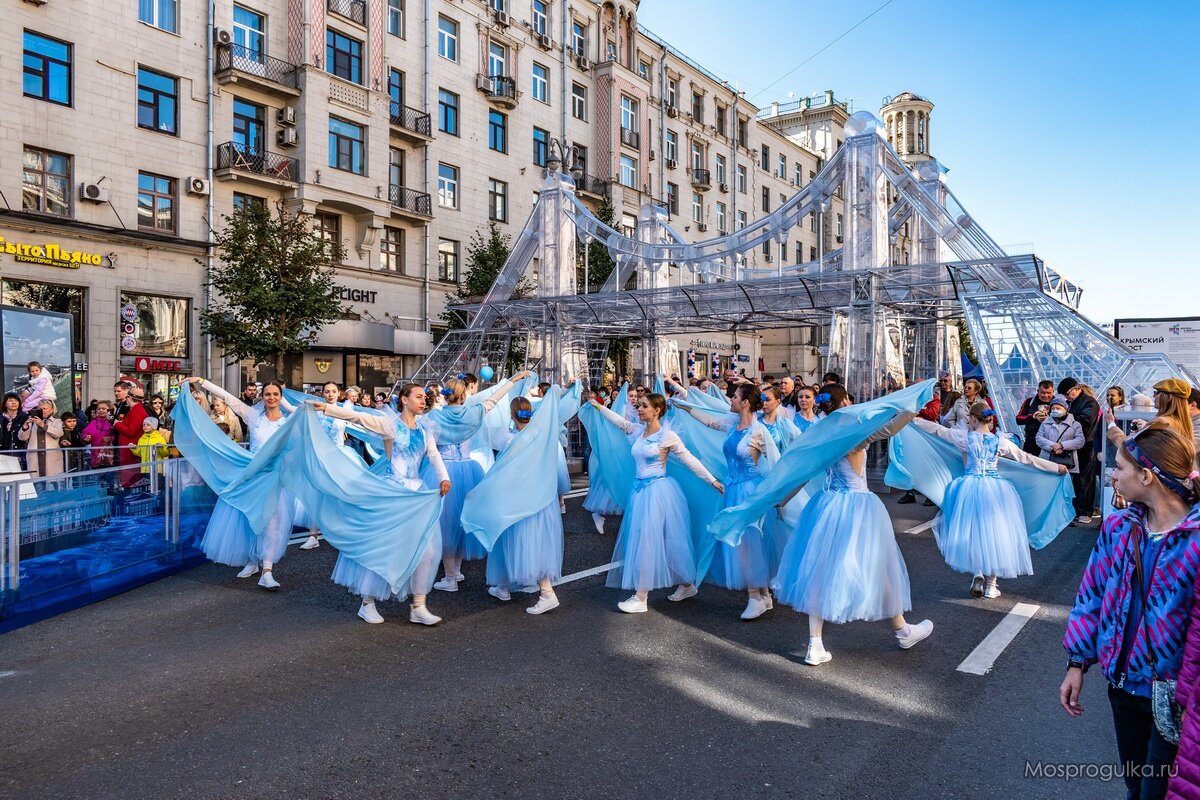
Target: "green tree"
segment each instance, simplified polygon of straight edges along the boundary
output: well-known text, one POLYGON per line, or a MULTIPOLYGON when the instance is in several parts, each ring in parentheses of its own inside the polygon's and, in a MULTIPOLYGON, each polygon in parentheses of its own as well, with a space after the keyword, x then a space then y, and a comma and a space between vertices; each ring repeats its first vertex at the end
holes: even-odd
POLYGON ((958 319, 957 326, 959 331, 960 345, 961 352, 970 360, 972 364, 979 364, 979 359, 971 335, 970 330, 966 323, 965 319, 958 319))
MULTIPOLYGON (((583 292, 597 291, 601 289, 613 270, 615 263, 610 254, 606 243, 592 239, 587 245, 578 247, 577 264, 577 284, 583 292), (584 265, 585 251, 587 260, 587 279, 585 287, 584 265)), ((606 195, 595 215, 598 220, 615 229, 616 225, 616 211, 610 200, 606 195)))
MULTIPOLYGON (((466 267, 456 290, 447 297, 447 305, 481 303, 485 299, 508 259, 511 249, 511 236, 501 233, 496 221, 490 221, 486 233, 476 230, 467 246, 466 267)), ((447 308, 441 315, 449 330, 467 328, 469 321, 464 313, 447 308)), ((518 296, 528 291, 527 283, 523 280, 518 286, 518 296)))
POLYGON ((221 346, 229 360, 253 359, 256 363, 273 363, 278 378, 283 377, 286 354, 302 352, 314 343, 321 328, 344 315, 344 309, 335 293, 335 280, 331 265, 342 261, 342 243, 326 242, 303 216, 288 214, 280 203, 274 215, 262 204, 250 204, 223 218, 224 227, 215 233, 216 260, 208 283, 215 295, 209 308, 200 310, 201 330, 221 346))

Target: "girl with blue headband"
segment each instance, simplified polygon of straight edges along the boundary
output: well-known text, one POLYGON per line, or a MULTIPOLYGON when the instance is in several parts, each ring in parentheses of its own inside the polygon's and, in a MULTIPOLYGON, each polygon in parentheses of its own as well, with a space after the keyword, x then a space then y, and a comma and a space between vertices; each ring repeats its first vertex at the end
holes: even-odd
POLYGON ((966 472, 952 481, 946 488, 941 513, 933 522, 934 536, 946 562, 953 570, 973 575, 970 587, 971 597, 993 599, 1001 596, 998 577, 1012 578, 1033 574, 1029 537, 1022 508, 1022 500, 1013 484, 1000 475, 997 462, 1003 456, 1051 473, 1067 475, 1068 467, 1026 453, 1007 439, 992 432, 996 413, 982 401, 969 407, 967 430, 949 429, 923 419, 914 420, 914 424, 927 432, 950 441, 962 450, 966 472))

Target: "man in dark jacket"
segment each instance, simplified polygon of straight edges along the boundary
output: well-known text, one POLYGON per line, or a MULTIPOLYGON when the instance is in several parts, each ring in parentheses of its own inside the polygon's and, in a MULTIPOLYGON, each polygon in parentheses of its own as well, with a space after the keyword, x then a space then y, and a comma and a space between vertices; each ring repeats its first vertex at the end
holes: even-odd
POLYGON ((1037 393, 1024 401, 1016 417, 1017 424, 1023 426, 1025 431, 1023 446, 1024 451, 1033 455, 1040 455, 1040 448, 1035 441, 1038 430, 1049 414, 1050 407, 1055 391, 1054 383, 1049 380, 1041 380, 1038 385, 1037 393))
POLYGON ((943 372, 939 379, 937 396, 939 401, 939 407, 943 413, 948 412, 954 405, 961 394, 953 389, 953 378, 949 372, 943 372))
POLYGON ((1062 380, 1058 386, 1058 393, 1065 394, 1071 405, 1068 411, 1080 425, 1084 436, 1085 445, 1077 451, 1079 463, 1079 472, 1072 475, 1076 495, 1074 505, 1077 516, 1075 522, 1079 524, 1090 524, 1095 505, 1097 461, 1096 461, 1093 437, 1100 413, 1099 402, 1079 389, 1079 383, 1073 376, 1062 380))
POLYGON ((119 479, 122 486, 128 489, 141 479, 140 460, 132 446, 137 444, 142 434, 142 424, 149 414, 144 404, 144 391, 139 381, 132 377, 122 376, 114 386, 114 394, 116 405, 114 428, 116 435, 116 443, 119 447, 117 455, 119 464, 130 468, 119 471, 119 479))

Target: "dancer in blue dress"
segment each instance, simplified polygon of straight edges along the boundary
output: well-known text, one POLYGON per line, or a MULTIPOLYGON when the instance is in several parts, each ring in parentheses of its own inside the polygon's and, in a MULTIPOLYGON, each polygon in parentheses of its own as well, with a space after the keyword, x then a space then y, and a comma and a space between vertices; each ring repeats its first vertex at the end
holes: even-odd
MULTIPOLYGON (((451 488, 449 477, 437 448, 434 435, 424 430, 418 422, 418 416, 425 410, 426 394, 418 384, 405 384, 399 393, 401 413, 395 418, 353 410, 321 402, 315 403, 316 408, 331 417, 355 423, 367 430, 382 436, 390 467, 389 477, 407 491, 437 489, 444 498, 451 488), (432 475, 428 485, 422 478, 422 466, 427 461, 432 465, 432 475)), ((363 599, 357 615, 368 623, 377 624, 385 621, 376 608, 376 599, 389 599, 394 594, 385 578, 340 553, 332 574, 332 580, 363 599)), ((426 609, 426 599, 434 582, 441 553, 440 530, 436 530, 410 579, 407 590, 395 595, 399 600, 411 595, 409 622, 434 626, 443 620, 426 609)))
POLYGON ((777 386, 770 385, 764 387, 761 392, 762 409, 759 413, 759 419, 773 440, 778 450, 782 454, 801 435, 801 430, 793 421, 786 412, 786 407, 782 405, 783 394, 777 386))
MULTIPOLYGON (((255 537, 242 513, 220 499, 214 508, 201 543, 201 548, 210 560, 233 566, 244 565, 237 577, 248 578, 262 571, 258 586, 272 592, 280 588, 273 574, 273 566, 284 556, 293 525, 295 503, 288 492, 282 491, 275 511, 262 535, 255 537)), ((286 422, 285 411, 289 413, 295 408, 283 398, 283 384, 273 380, 262 388, 262 409, 249 406, 220 387, 200 377, 192 377, 186 381, 221 399, 246 423, 249 434, 249 452, 254 455, 286 422)))
MULTIPOLYGON (((723 446, 727 469, 723 495, 725 508, 739 504, 755 491, 763 476, 766 463, 762 459, 768 448, 769 433, 756 416, 762 405, 760 390, 751 383, 738 386, 730 400, 730 407, 735 417, 713 415, 688 406, 676 405, 710 428, 728 433, 723 446)), ((744 621, 756 618, 774 607, 768 586, 779 565, 779 555, 774 537, 764 530, 767 526, 762 518, 746 528, 739 544, 735 546, 719 540, 705 579, 725 588, 748 591, 748 604, 741 617, 744 621)))
MULTIPOLYGON (((593 523, 598 533, 602 535, 605 533, 605 517, 622 515, 625 511, 621 501, 615 497, 607 483, 601 476, 603 468, 601 464, 600 448, 593 444, 589 458, 589 489, 582 505, 585 510, 591 513, 593 523)), ((627 396, 628 384, 624 384, 619 390, 610 410, 628 421, 625 415, 628 400, 627 396)), ((581 409, 581 419, 584 417, 581 409)))
POLYGON ((968 429, 948 429, 929 421, 918 419, 913 422, 924 431, 952 442, 962 450, 967 473, 954 479, 947 487, 939 516, 934 520, 933 533, 946 562, 954 570, 974 575, 969 589, 972 597, 999 598, 998 577, 1012 578, 1033 573, 1029 540, 1021 499, 1012 483, 1000 476, 998 460, 1004 456, 1047 472, 1064 475, 1069 472, 1066 466, 1030 455, 1003 437, 991 432, 996 413, 982 401, 969 407, 968 429))
MULTIPOLYGON (((809 616, 809 642, 804 663, 815 666, 829 662, 833 656, 824 648, 822 634, 825 620, 836 623, 890 619, 900 648, 908 649, 929 636, 934 626, 928 619, 910 627, 903 614, 911 609, 909 579, 888 512, 878 497, 868 488, 865 476, 866 449, 871 442, 885 439, 911 420, 915 413, 909 411, 847 453, 828 470, 825 487, 807 503, 782 559, 774 585, 778 599, 809 616)), ((841 385, 829 385, 822 392, 829 396, 826 413, 852 404, 846 391, 841 385)))
POLYGON ((796 407, 795 412, 790 419, 801 433, 806 431, 820 419, 816 407, 814 390, 807 386, 801 386, 796 391, 796 407))
POLYGON ((607 586, 634 590, 635 594, 617 605, 625 613, 645 613, 649 590, 674 585, 678 588, 668 599, 678 601, 696 594, 696 558, 690 535, 690 519, 686 500, 677 482, 666 474, 667 456, 673 453, 689 470, 722 492, 724 488, 684 446, 678 435, 662 427, 662 418, 667 412, 666 398, 653 392, 637 402, 638 424, 592 400, 592 405, 604 419, 623 432, 630 440, 636 475, 613 555, 620 566, 608 573, 607 586))
MULTIPOLYGON (((346 443, 346 423, 342 420, 318 412, 321 426, 332 443, 349 459, 366 467, 365 461, 346 443)), ((301 551, 315 549, 320 546, 319 531, 314 522, 310 520, 302 505, 297 501, 295 525, 309 528, 309 537, 300 547, 301 551)), ((336 404, 342 388, 336 382, 330 381, 322 385, 322 394, 326 403, 336 404)))
MULTIPOLYGON (((451 491, 445 496, 441 518, 441 556, 445 576, 432 586, 439 591, 455 592, 464 577, 461 570, 463 561, 486 558, 487 551, 475 537, 467 535, 461 523, 461 511, 466 495, 484 478, 484 468, 472 455, 475 436, 483 425, 484 417, 509 393, 516 383, 533 373, 524 371, 497 386, 486 397, 475 400, 465 379, 451 378, 442 390, 447 405, 429 411, 421 417, 421 425, 436 436, 438 450, 451 482, 451 491)), ((434 467, 427 461, 425 469, 426 474, 434 467)), ((432 476, 425 474, 426 482, 432 482, 432 476)))

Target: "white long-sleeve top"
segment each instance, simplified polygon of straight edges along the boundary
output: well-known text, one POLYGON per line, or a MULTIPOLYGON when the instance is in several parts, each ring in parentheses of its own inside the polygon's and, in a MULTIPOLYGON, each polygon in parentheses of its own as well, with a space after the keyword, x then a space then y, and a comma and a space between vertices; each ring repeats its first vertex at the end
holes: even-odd
MULTIPOLYGON (((249 442, 249 452, 256 453, 284 423, 287 419, 282 415, 276 420, 269 419, 265 412, 246 404, 242 400, 207 380, 203 380, 200 385, 206 392, 221 397, 229 408, 246 422, 249 442)), ((284 398, 281 398, 281 408, 289 414, 296 408, 284 398)))
POLYGON ((600 404, 593 406, 600 412, 603 418, 615 426, 629 437, 638 480, 665 475, 666 457, 672 453, 691 471, 710 485, 715 479, 699 460, 688 451, 677 434, 664 428, 649 436, 645 436, 645 425, 641 423, 633 423, 600 404))
MULTIPOLYGON (((1059 464, 1047 460, 1030 454, 1018 447, 1004 436, 998 436, 999 442, 998 449, 1000 457, 1005 457, 1050 473, 1059 473, 1059 464)), ((960 428, 946 428, 929 420, 918 418, 912 422, 922 430, 946 441, 952 442, 965 454, 968 448, 968 431, 960 428)))
POLYGON ((420 470, 424 461, 428 460, 439 481, 449 481, 449 475, 436 444, 435 435, 418 425, 414 428, 408 428, 398 416, 394 421, 386 416, 355 411, 328 403, 325 408, 326 415, 354 423, 367 430, 380 435, 384 440, 392 466, 393 476, 396 480, 411 489, 421 488, 420 470))

